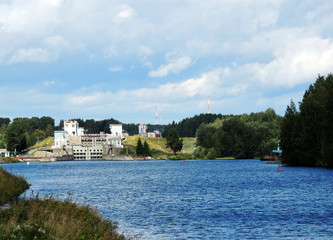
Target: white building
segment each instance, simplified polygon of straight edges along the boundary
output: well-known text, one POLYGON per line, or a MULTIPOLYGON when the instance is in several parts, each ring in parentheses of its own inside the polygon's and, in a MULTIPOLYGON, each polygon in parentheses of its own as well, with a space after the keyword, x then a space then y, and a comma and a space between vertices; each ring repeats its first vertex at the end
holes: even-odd
POLYGON ((65 121, 64 124, 64 131, 68 133, 66 134, 69 136, 78 136, 79 127, 79 123, 76 121, 65 121))
POLYGON ((123 130, 122 132, 122 124, 110 124, 109 126, 112 138, 113 137, 122 137, 120 138, 124 137, 122 135, 123 130))
POLYGON ((67 133, 64 131, 54 131, 54 143, 53 148, 62 148, 67 145, 67 133))
POLYGON ((9 151, 5 149, 0 149, 0 156, 5 157, 10 157, 10 151, 9 151))

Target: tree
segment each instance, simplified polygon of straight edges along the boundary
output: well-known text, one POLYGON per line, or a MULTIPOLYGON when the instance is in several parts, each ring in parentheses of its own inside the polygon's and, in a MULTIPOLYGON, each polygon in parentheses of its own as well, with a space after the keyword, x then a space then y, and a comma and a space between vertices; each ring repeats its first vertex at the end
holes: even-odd
POLYGON ((11 151, 14 151, 15 149, 20 152, 26 148, 27 146, 26 132, 21 119, 15 119, 8 127, 6 131, 6 137, 7 149, 11 151))
POLYGON ((50 124, 48 124, 45 132, 46 137, 53 137, 54 135, 54 129, 52 125, 50 124))
POLYGON ((34 132, 35 137, 37 141, 43 141, 41 140, 45 139, 45 132, 42 130, 38 129, 37 128, 34 132))
POLYGON ((151 153, 149 145, 146 141, 144 141, 143 150, 143 155, 146 156, 151 156, 151 153))
POLYGON ((173 129, 170 129, 166 138, 166 146, 171 148, 173 152, 174 155, 176 155, 176 152, 181 150, 183 146, 183 140, 179 138, 179 136, 175 128, 171 128, 173 129))
POLYGON ((143 156, 144 154, 144 148, 141 141, 141 138, 139 138, 137 143, 136 150, 136 155, 139 156, 143 156))

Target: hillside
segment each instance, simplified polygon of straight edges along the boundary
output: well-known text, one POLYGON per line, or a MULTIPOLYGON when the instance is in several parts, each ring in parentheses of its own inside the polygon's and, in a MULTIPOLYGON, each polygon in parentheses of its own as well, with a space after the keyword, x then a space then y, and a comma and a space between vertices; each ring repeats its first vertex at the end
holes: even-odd
MULTIPOLYGON (((154 158, 166 158, 168 154, 172 154, 172 153, 171 149, 166 147, 166 139, 164 138, 141 138, 142 142, 147 141, 151 150, 153 159, 154 158)), ((124 145, 128 148, 129 154, 134 155, 135 155, 135 151, 137 143, 139 136, 129 136, 123 141, 124 145)), ((183 140, 183 145, 184 153, 191 154, 192 154, 195 147, 195 143, 196 139, 194 138, 182 138, 183 140)))

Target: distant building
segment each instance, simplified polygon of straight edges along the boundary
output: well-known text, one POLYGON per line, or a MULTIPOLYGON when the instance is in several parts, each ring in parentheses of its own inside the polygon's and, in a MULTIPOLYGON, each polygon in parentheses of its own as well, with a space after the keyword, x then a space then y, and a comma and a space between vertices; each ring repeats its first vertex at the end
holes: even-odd
POLYGON ((10 151, 9 151, 5 149, 0 149, 0 156, 3 157, 10 157, 10 151))
POLYGON ((145 124, 139 124, 139 133, 140 135, 143 134, 147 133, 147 125, 145 124))
POLYGON ((155 133, 155 137, 160 138, 162 137, 162 134, 160 130, 159 129, 155 129, 154 132, 155 133))
POLYGON ((96 146, 91 147, 77 146, 73 146, 73 154, 74 160, 91 160, 102 159, 103 157, 103 147, 102 145, 98 145, 96 146))
POLYGON ((155 132, 148 132, 147 136, 149 137, 147 138, 155 138, 156 136, 155 132))
POLYGON ((145 138, 148 137, 147 130, 147 125, 145 124, 139 124, 139 134, 140 136, 145 138))
POLYGON ((67 144, 67 135, 66 137, 67 133, 64 131, 54 131, 54 143, 53 148, 62 148, 66 146, 67 144))
POLYGON ((69 136, 78 136, 79 127, 79 123, 76 121, 65 121, 64 124, 64 131, 68 133, 66 134, 69 136))
POLYGON ((123 131, 122 128, 122 124, 110 124, 109 126, 112 138, 113 137, 121 137, 122 139, 122 135, 123 131))

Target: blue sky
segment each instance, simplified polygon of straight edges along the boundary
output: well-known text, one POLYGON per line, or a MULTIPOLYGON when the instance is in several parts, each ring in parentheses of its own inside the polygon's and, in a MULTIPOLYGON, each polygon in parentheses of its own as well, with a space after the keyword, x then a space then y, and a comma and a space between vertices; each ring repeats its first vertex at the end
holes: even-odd
POLYGON ((207 101, 210 94, 211 113, 238 114, 263 111, 270 107, 282 116, 291 99, 297 102, 301 101, 304 92, 319 74, 326 75, 333 71, 333 2, 328 0, 318 1, 262 0, 180 0, 163 1, 159 0, 28 0, 1 0, 0 5, 0 106, 2 117, 13 117, 51 116, 57 120, 70 118, 97 119, 115 118, 125 123, 155 123, 155 107, 159 108, 160 122, 164 124, 207 112, 207 101))

